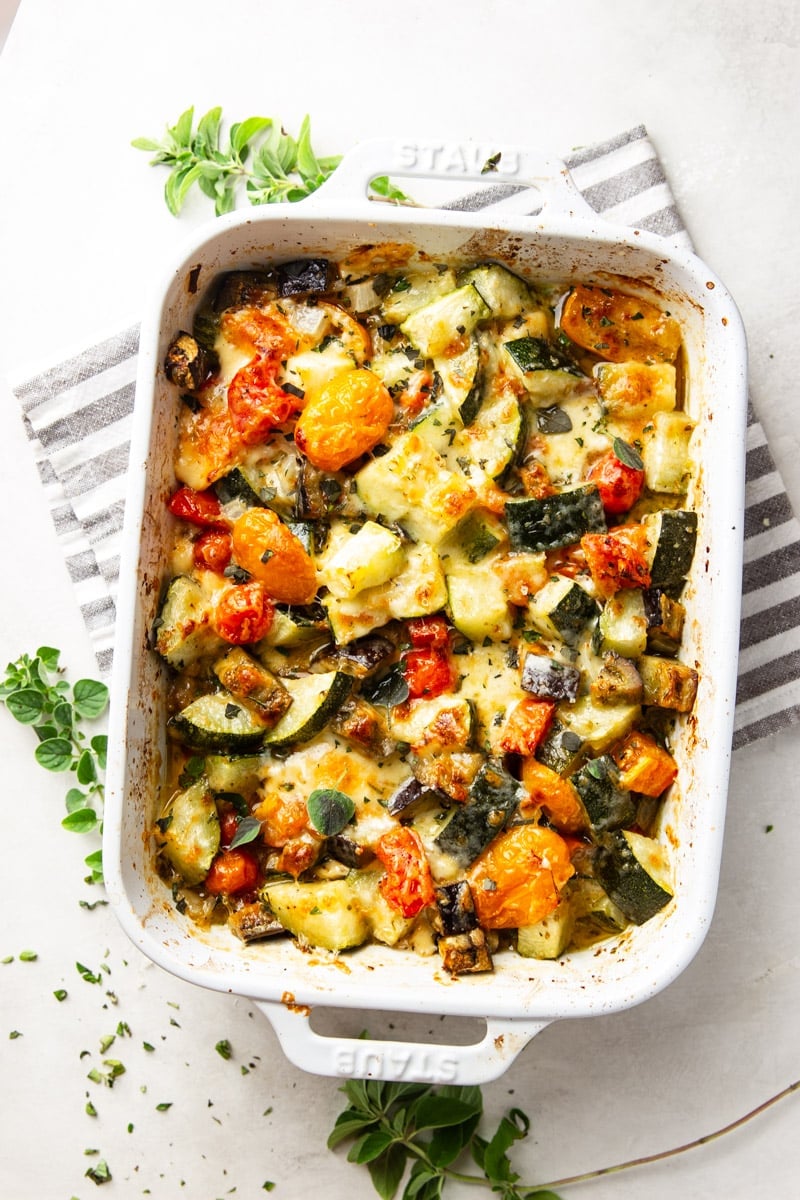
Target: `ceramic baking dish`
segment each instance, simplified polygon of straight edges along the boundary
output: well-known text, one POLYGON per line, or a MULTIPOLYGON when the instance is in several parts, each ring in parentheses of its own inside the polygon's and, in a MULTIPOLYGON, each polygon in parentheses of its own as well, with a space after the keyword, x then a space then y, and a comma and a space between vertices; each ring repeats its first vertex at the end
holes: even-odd
POLYGON ((379 204, 367 199, 368 180, 380 174, 417 175, 409 189, 423 196, 427 178, 456 181, 460 191, 480 173, 472 146, 442 146, 435 157, 417 143, 374 142, 355 148, 320 192, 300 204, 233 213, 200 230, 160 282, 143 322, 117 619, 104 843, 105 876, 109 897, 129 937, 154 962, 188 981, 253 999, 270 1018, 288 1058, 306 1070, 329 1075, 475 1083, 498 1076, 534 1034, 555 1019, 611 1013, 644 1001, 673 980, 695 955, 710 924, 716 894, 725 810, 736 679, 742 534, 746 350, 741 322, 731 298, 719 280, 693 254, 651 234, 605 224, 583 201, 563 164, 517 148, 501 148, 504 180, 530 186, 498 206, 473 212, 379 204), (201 933, 176 911, 157 872, 150 836, 165 755, 164 720, 165 667, 147 645, 158 603, 171 534, 164 499, 174 487, 175 401, 161 366, 169 340, 179 328, 191 328, 192 311, 218 272, 311 255, 340 258, 358 245, 409 241, 432 257, 502 261, 524 276, 547 281, 642 282, 643 290, 680 317, 685 333, 688 409, 700 425, 694 441, 697 469, 688 502, 700 513, 698 547, 685 598, 689 614, 682 658, 701 672, 697 707, 678 732, 679 779, 664 806, 659 835, 670 846, 676 897, 657 917, 608 941, 552 962, 498 954, 494 974, 450 978, 436 960, 373 944, 337 959, 301 952, 289 938, 244 945, 222 926, 201 933), (487 1024, 484 1038, 470 1045, 434 1045, 323 1036, 312 1028, 310 1012, 317 1006, 479 1018, 487 1024))

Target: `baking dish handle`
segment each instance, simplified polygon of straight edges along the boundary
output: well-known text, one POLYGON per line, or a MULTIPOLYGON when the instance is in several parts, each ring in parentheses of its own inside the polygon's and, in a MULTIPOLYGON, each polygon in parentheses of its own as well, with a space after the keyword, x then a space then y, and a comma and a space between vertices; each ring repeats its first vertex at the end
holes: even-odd
POLYGON ((271 1023, 286 1057, 296 1066, 309 1073, 333 1077, 466 1085, 483 1084, 499 1077, 533 1037, 548 1025, 548 1021, 486 1018, 486 1034, 480 1042, 464 1045, 446 1045, 320 1035, 310 1027, 311 1009, 305 1006, 257 1000, 253 1001, 271 1023))
MULTIPOLYGON (((406 178, 422 181, 447 181, 450 189, 441 189, 442 199, 420 197, 421 207, 437 207, 485 213, 494 208, 515 211, 518 215, 533 214, 546 209, 549 215, 597 219, 597 213, 587 203, 573 181, 569 170, 562 160, 527 148, 492 144, 492 148, 469 142, 369 139, 357 144, 346 153, 338 167, 321 187, 302 203, 304 210, 318 207, 328 215, 341 202, 352 216, 354 208, 363 208, 364 214, 375 211, 375 195, 370 200, 370 186, 376 178, 386 176, 402 187, 406 178), (452 200, 453 186, 472 182, 484 189, 475 193, 473 203, 452 200)), ((397 213, 409 212, 407 208, 400 206, 397 213)))

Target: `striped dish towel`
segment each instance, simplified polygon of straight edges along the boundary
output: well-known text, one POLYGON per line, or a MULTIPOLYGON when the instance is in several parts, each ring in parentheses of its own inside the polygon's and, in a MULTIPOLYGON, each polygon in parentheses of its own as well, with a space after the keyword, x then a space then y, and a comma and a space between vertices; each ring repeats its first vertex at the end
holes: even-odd
MULTIPOLYGON (((66 562, 102 674, 108 674, 112 655, 117 584, 139 329, 134 326, 15 386, 66 562)), ((751 409, 748 424, 743 606, 734 747, 740 747, 800 721, 800 610, 800 532, 760 424, 751 409)), ((676 244, 690 245, 661 164, 643 126, 639 126, 602 143, 573 152, 565 158, 576 184, 590 205, 608 220, 658 233, 676 244)), ((500 184, 448 203, 447 208, 475 209, 497 201, 501 191, 516 192, 517 186, 500 184)))

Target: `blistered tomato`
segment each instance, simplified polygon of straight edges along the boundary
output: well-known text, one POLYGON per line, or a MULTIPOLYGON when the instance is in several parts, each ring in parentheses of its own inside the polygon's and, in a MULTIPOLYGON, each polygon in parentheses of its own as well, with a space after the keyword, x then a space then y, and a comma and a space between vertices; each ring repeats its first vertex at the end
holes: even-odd
POLYGON ((193 562, 199 568, 213 571, 222 574, 230 563, 232 555, 232 543, 231 534, 226 530, 219 530, 211 528, 195 540, 193 547, 193 562))
POLYGON ((586 478, 597 486, 604 509, 609 514, 618 515, 629 511, 640 497, 644 486, 644 471, 623 463, 612 450, 593 463, 586 478))
POLYGON ((204 882, 205 890, 213 895, 232 894, 250 890, 258 885, 260 878, 260 869, 258 861, 253 852, 244 848, 223 850, 213 861, 204 882))
POLYGON ((414 917, 425 907, 434 903, 435 895, 430 868, 420 839, 416 831, 406 826, 399 826, 381 837, 375 848, 376 856, 386 869, 379 883, 380 890, 387 902, 407 918, 414 917))
POLYGON ((449 656, 445 650, 433 648, 412 649, 403 657, 401 665, 402 673, 408 685, 410 699, 434 697, 454 689, 457 677, 449 656))
POLYGON ((297 411, 298 399, 283 390, 275 380, 280 360, 271 354, 254 360, 239 370, 228 387, 228 409, 233 426, 245 444, 254 444, 266 440, 274 429, 287 421, 297 411))
POLYGON ((262 583, 254 580, 244 584, 233 585, 220 596, 213 614, 212 623, 218 634, 233 645, 254 643, 267 635, 274 618, 274 607, 262 583))
POLYGON ((202 528, 218 525, 222 522, 221 506, 215 494, 209 491, 199 491, 187 486, 182 486, 171 495, 167 503, 170 511, 173 515, 192 524, 202 528))
POLYGON ((271 509, 254 507, 246 510, 233 525, 233 547, 236 560, 253 578, 259 581, 274 600, 289 604, 307 604, 313 600, 317 590, 317 579, 314 563, 300 541, 271 509))
POLYGON ((295 442, 298 447, 315 466, 326 471, 335 471, 352 462, 374 447, 385 434, 393 418, 394 410, 392 399, 380 379, 368 369, 354 369, 339 373, 330 380, 306 404, 295 427, 295 442))
POLYGON ((478 919, 482 926, 489 929, 510 928, 536 924, 559 904, 561 890, 574 872, 570 859, 569 847, 558 833, 544 826, 526 824, 516 826, 498 835, 474 862, 467 875, 478 919))

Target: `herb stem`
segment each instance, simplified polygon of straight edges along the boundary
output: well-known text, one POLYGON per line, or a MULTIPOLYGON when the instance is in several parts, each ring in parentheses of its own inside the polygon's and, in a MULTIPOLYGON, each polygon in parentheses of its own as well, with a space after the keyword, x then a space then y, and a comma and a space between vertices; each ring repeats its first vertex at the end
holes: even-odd
POLYGON ((711 1143, 738 1129, 776 1104, 800 1089, 800 1080, 796 1080, 785 1088, 742 1116, 722 1127, 710 1133, 676 1147, 640 1157, 617 1164, 558 1179, 538 1186, 543 1190, 560 1188, 621 1172, 636 1167, 656 1163, 711 1143))

